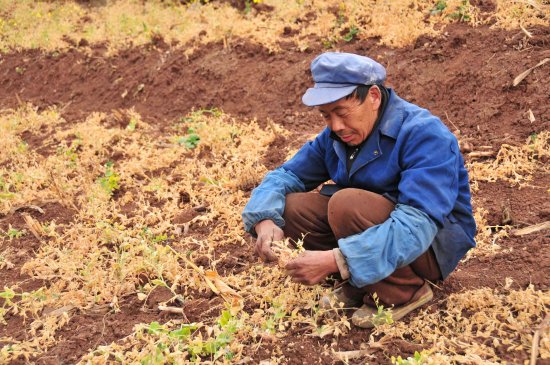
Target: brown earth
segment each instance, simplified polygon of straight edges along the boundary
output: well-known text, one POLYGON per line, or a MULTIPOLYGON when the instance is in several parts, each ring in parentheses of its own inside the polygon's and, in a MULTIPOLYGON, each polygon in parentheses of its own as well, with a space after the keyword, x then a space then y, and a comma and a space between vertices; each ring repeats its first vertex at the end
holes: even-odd
MULTIPOLYGON (((69 125, 93 112, 134 107, 146 120, 155 122, 159 133, 194 108, 222 108, 225 112, 247 119, 257 118, 261 125, 267 126, 269 119, 291 131, 291 137, 277 139, 262 163, 271 168, 281 163, 286 155, 281 146, 299 146, 307 136, 322 130, 323 124, 316 112, 301 105, 300 97, 310 84, 309 63, 324 48, 311 47, 306 53, 296 51, 294 45, 286 45, 285 51, 275 54, 244 41, 234 41, 228 50, 218 43, 203 47, 188 58, 184 55, 185 47, 172 48, 159 41, 146 47, 121 51, 117 56, 104 57, 105 46, 94 46, 87 52, 77 47, 63 53, 47 53, 31 50, 0 55, 0 109, 17 107, 20 102, 30 102, 39 107, 59 106, 69 125)), ((456 24, 447 27, 442 37, 420 39, 412 46, 396 49, 378 46, 375 40, 357 41, 339 45, 341 50, 366 54, 377 59, 388 68, 388 83, 399 95, 432 111, 475 150, 478 146, 491 145, 496 152, 502 143, 521 145, 531 134, 550 129, 550 79, 549 64, 535 70, 517 87, 510 85, 516 76, 550 55, 550 28, 532 28, 533 39, 519 31, 506 31, 456 24), (536 119, 533 123, 527 118, 530 108, 536 119)), ((495 288, 502 286, 506 277, 512 277, 516 286, 523 288, 532 283, 540 289, 550 289, 550 241, 547 231, 525 236, 508 238, 498 243, 505 249, 514 248, 511 252, 467 260, 436 291, 436 300, 461 290, 487 286, 495 288)), ((155 320, 160 317, 153 304, 143 308, 130 297, 120 300, 122 311, 116 314, 77 313, 62 331, 59 343, 33 362, 45 364, 73 363, 91 348, 122 338, 131 333, 133 324, 155 320)), ((536 174, 531 187, 516 188, 504 182, 480 183, 480 191, 475 194, 478 204, 489 210, 489 225, 501 225, 503 206, 511 210, 512 223, 520 227, 548 220, 550 207, 547 197, 550 178, 547 174, 536 174)), ((258 351, 247 354, 256 362, 269 357, 272 348, 279 346, 292 363, 327 363, 332 359, 323 353, 323 346, 330 345, 332 339, 323 340, 305 337, 298 332, 274 344, 264 344, 258 351)), ((25 258, 32 255, 37 243, 29 236, 9 243, 22 252, 14 270, 0 270, 0 287, 22 281, 31 289, 38 284, 18 272, 25 258)), ((412 355, 419 348, 404 340, 377 354, 378 363, 387 363, 390 354, 412 355)), ((186 305, 185 312, 189 319, 200 320, 200 314, 217 305, 215 298, 202 298, 186 305)), ((368 338, 369 331, 354 328, 349 335, 338 340, 339 350, 352 350, 359 341, 368 338)), ((32 215, 39 219, 70 223, 71 213, 54 205, 44 207, 47 216, 32 215)), ((222 273, 243 270, 236 262, 253 261, 254 256, 241 250, 219 268, 222 273)), ((25 228, 20 212, 0 218, 0 228, 6 230, 9 224, 19 228, 25 228)), ((24 136, 30 147, 48 154, 42 143, 46 136, 29 134, 24 136)), ((7 327, 0 328, 0 335, 14 335, 21 322, 11 317, 7 327)), ((513 353, 502 352, 502 359, 515 363, 524 361, 513 353)), ((158 292, 150 301, 167 300, 158 292)), ((440 302, 431 305, 436 309, 440 302)))

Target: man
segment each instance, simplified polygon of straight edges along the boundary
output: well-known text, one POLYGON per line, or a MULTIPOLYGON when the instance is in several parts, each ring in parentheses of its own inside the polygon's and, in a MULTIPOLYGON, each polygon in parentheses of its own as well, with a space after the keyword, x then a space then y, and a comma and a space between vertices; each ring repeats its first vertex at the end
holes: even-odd
MULTIPOLYGON (((428 282, 445 279, 469 249, 475 246, 474 236, 476 228, 472 213, 467 172, 455 137, 440 120, 426 110, 405 101, 384 85, 386 74, 384 67, 368 57, 344 53, 323 53, 312 62, 311 70, 315 85, 304 94, 302 100, 306 106, 317 106, 328 127, 311 142, 306 143, 291 160, 269 173, 253 193, 242 215, 246 230, 257 237, 256 252, 265 261, 277 259, 269 247, 272 241, 289 237, 299 240, 305 233, 304 244, 305 252, 286 265, 286 269, 295 281, 310 285, 318 283, 334 272, 348 281, 333 292, 331 296, 348 307, 362 306, 352 315, 352 322, 359 327, 373 327, 372 319, 376 309, 372 296, 376 293, 383 306, 393 306, 393 319, 397 320, 432 299, 433 294, 428 282), (318 193, 307 192, 330 180, 335 184, 325 184, 318 193)), ((320 304, 325 305, 329 299, 323 298, 320 304)))

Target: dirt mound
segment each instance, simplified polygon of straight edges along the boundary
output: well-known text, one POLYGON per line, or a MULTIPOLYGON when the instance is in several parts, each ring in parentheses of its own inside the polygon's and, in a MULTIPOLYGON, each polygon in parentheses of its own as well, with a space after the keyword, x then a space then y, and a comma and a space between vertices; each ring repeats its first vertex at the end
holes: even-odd
MULTIPOLYGON (((39 49, 1 56, 0 69, 0 106, 15 107, 20 99, 42 107, 59 105, 69 121, 82 118, 91 112, 133 107, 146 118, 162 123, 182 117, 193 108, 220 108, 229 113, 248 118, 258 118, 263 125, 268 118, 294 131, 315 133, 323 126, 316 112, 301 105, 301 95, 311 84, 309 64, 313 57, 324 50, 320 48, 298 53, 291 44, 285 52, 273 54, 262 48, 243 41, 227 49, 221 44, 212 44, 187 57, 184 48, 170 48, 161 42, 144 48, 126 50, 113 57, 102 57, 104 48, 97 45, 89 55, 74 48, 66 53, 43 54, 39 49)), ((550 75, 545 68, 536 69, 517 87, 510 86, 516 76, 549 56, 550 29, 532 29, 533 39, 518 31, 509 32, 482 27, 476 28, 456 24, 448 27, 442 39, 421 38, 412 47, 393 49, 377 46, 375 40, 340 45, 341 50, 366 54, 377 59, 388 68, 388 83, 401 96, 433 111, 452 129, 459 128, 463 135, 474 138, 481 144, 523 141, 529 134, 547 128, 550 117, 548 90, 550 75), (534 114, 535 122, 529 121, 529 109, 534 114)))

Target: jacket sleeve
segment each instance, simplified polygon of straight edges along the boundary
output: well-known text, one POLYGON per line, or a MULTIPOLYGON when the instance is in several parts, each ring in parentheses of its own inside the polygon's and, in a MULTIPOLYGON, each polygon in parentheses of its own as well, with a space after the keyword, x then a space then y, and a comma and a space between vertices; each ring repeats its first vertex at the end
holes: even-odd
POLYGON ((352 285, 359 287, 375 283, 387 277, 399 267, 409 264, 426 251, 433 240, 437 231, 436 224, 423 212, 410 206, 398 204, 387 220, 382 224, 372 227, 361 233, 343 238, 338 241, 340 250, 345 257, 350 274, 350 280, 352 285))
POLYGON ((283 217, 286 195, 290 193, 308 191, 313 189, 323 182, 327 181, 329 177, 324 161, 325 144, 329 142, 327 130, 325 130, 312 141, 308 142, 287 162, 280 167, 268 173, 262 182, 252 193, 251 197, 242 214, 245 230, 255 236, 254 226, 259 222, 266 219, 272 219, 279 227, 283 227, 285 223, 283 217))
POLYGON ((259 222, 266 219, 272 219, 277 226, 282 227, 284 226, 283 214, 285 206, 285 198, 288 193, 305 191, 305 187, 302 181, 292 172, 281 167, 268 173, 260 185, 253 191, 250 199, 242 213, 242 217, 246 231, 255 236, 254 226, 259 222))
POLYGON ((401 145, 399 152, 400 164, 403 168, 398 186, 399 194, 396 208, 384 223, 370 228, 362 233, 339 240, 340 249, 346 259, 350 271, 352 284, 360 287, 374 283, 388 276, 396 269, 411 263, 429 248, 439 228, 443 227, 446 218, 450 215, 458 194, 459 153, 456 138, 439 122, 433 123, 434 119, 426 118, 426 122, 417 124, 415 128, 404 133, 403 140, 396 142, 401 145))

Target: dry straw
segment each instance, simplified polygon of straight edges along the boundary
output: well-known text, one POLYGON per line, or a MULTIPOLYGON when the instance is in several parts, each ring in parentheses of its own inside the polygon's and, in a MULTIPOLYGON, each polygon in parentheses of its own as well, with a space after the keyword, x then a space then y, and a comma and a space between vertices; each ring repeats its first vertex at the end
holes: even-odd
MULTIPOLYGON (((212 304, 211 311, 222 311, 221 317, 212 314, 200 323, 190 324, 185 319, 164 324, 139 324, 133 334, 110 345, 98 347, 82 359, 84 363, 120 362, 127 363, 146 361, 162 345, 166 359, 183 362, 193 359, 225 361, 243 359, 266 341, 278 346, 280 338, 295 332, 323 338, 347 333, 351 324, 343 312, 319 310, 316 300, 327 290, 319 286, 307 287, 294 283, 285 274, 282 263, 295 257, 297 253, 288 242, 277 243, 275 248, 281 259, 281 265, 241 262, 244 271, 222 275, 217 270, 234 250, 252 250, 241 228, 240 215, 250 191, 267 171, 259 162, 276 136, 286 134, 276 124, 264 131, 254 122, 238 122, 218 110, 199 110, 175 122, 167 133, 162 134, 132 110, 93 114, 63 130, 54 127, 64 122, 54 109, 39 113, 29 105, 17 110, 4 112, 0 117, 0 128, 6 148, 0 170, 2 182, 2 214, 19 214, 16 208, 48 202, 76 208, 71 224, 59 224, 35 219, 19 229, 33 230, 42 242, 37 253, 24 264, 23 273, 48 282, 48 286, 31 292, 23 292, 16 286, 4 288, 1 316, 16 315, 24 318, 29 340, 2 339, 1 355, 6 359, 38 356, 59 341, 56 334, 78 310, 85 312, 119 311, 121 303, 130 295, 144 301, 158 287, 166 287, 173 295, 172 300, 161 304, 161 309, 181 313, 182 304, 193 301, 200 292, 213 291, 226 300, 212 304), (27 146, 21 138, 24 132, 36 135, 46 130, 38 146, 27 146), (182 212, 196 212, 183 222, 177 219, 182 212)), ((548 305, 548 294, 530 287, 522 291, 481 289, 453 295, 444 302, 444 309, 436 313, 424 312, 408 325, 383 326, 367 342, 374 349, 394 337, 412 338, 430 350, 429 361, 497 361, 499 348, 526 353, 534 332, 524 330, 535 326, 548 305), (520 297, 529 297, 528 306, 517 302, 520 297), (468 356, 458 354, 458 347, 468 350, 468 356)), ((542 132, 520 147, 504 146, 495 160, 470 165, 475 179, 510 178, 514 181, 526 181, 532 172, 542 168, 541 158, 548 155, 548 133, 542 132)), ((472 255, 491 255, 499 250, 497 240, 506 238, 507 229, 495 233, 485 224, 483 208, 478 206, 479 246, 472 255)), ((540 331, 540 356, 547 356, 547 336, 540 331)), ((1 250, 4 269, 9 269, 11 253, 10 248, 1 250)), ((3 235, 2 245, 10 241, 3 235)))
POLYGON ((396 47, 408 45, 422 35, 437 35, 445 28, 441 25, 459 21, 477 25, 493 22, 493 27, 513 28, 549 25, 548 6, 540 0, 497 1, 495 10, 482 16, 479 9, 466 0, 364 1, 311 0, 293 1, 263 0, 261 5, 266 11, 257 11, 253 6, 243 12, 224 2, 206 2, 192 1, 182 6, 179 1, 140 1, 136 0, 108 1, 101 6, 89 7, 82 3, 70 2, 37 2, 30 0, 5 0, 0 3, 0 50, 6 51, 12 48, 43 48, 49 50, 64 49, 75 45, 83 40, 89 43, 107 42, 112 51, 134 45, 147 44, 161 36, 170 44, 175 41, 186 44, 186 49, 191 53, 195 47, 211 42, 221 42, 229 48, 240 39, 245 39, 264 46, 274 52, 279 50, 283 34, 285 42, 292 41, 298 49, 304 50, 311 46, 311 42, 320 42, 328 47, 333 47, 339 41, 357 38, 379 37, 381 44, 396 47))

